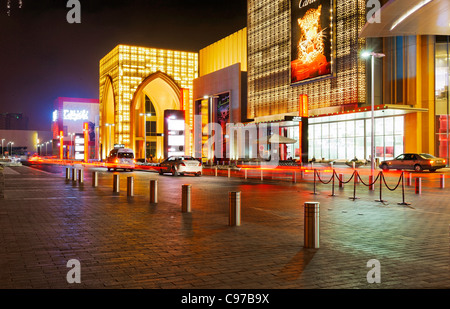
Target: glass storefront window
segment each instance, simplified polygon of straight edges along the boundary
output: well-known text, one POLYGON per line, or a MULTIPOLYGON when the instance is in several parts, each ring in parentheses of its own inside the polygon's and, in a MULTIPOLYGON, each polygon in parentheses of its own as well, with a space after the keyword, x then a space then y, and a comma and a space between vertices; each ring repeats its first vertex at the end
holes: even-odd
MULTIPOLYGON (((321 118, 317 118, 317 123, 309 126, 310 136, 310 147, 309 156, 317 159, 336 160, 341 159, 350 160, 354 158, 369 160, 372 152, 371 141, 371 119, 363 119, 340 121, 332 121, 339 118, 340 116, 326 118, 330 123, 320 123, 321 118)), ((375 118, 375 157, 381 160, 391 159, 403 153, 404 149, 404 115, 398 116, 388 116, 381 118, 375 118)))
POLYGON ((450 128, 449 124, 450 108, 449 88, 450 80, 450 38, 448 37, 437 37, 435 48, 435 116, 436 124, 435 128, 436 140, 435 138, 436 144, 435 154, 439 157, 446 158, 448 163, 450 156, 449 142, 450 138, 450 128))

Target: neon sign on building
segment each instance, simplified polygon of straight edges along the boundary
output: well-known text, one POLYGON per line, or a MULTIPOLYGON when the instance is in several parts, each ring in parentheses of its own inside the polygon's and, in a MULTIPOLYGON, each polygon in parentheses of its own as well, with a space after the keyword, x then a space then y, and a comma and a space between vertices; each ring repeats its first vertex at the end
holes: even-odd
POLYGON ((63 112, 63 116, 64 120, 78 121, 79 120, 88 120, 89 118, 89 112, 86 110, 64 110, 63 112))

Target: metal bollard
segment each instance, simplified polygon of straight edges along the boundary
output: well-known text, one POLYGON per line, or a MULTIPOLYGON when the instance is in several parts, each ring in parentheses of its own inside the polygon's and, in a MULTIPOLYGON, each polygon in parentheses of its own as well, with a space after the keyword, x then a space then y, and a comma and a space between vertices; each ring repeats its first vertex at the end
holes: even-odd
POLYGON ((78 181, 79 183, 83 183, 84 181, 84 171, 81 169, 79 169, 78 172, 78 181))
POLYGON ((319 210, 320 202, 306 202, 304 205, 304 248, 319 248, 319 210))
POLYGON ((134 177, 127 177, 127 196, 129 197, 133 197, 134 195, 134 177))
POLYGON ((92 172, 92 186, 96 188, 97 186, 98 188, 98 172, 92 172))
POLYGON ((120 180, 119 175, 115 174, 113 176, 113 193, 119 193, 120 189, 120 180))
POLYGON ((191 212, 191 185, 183 185, 182 188, 182 212, 184 213, 189 212, 187 213, 191 212))
POLYGON ((296 171, 294 171, 293 174, 293 183, 296 183, 297 181, 296 171))
POLYGON ((72 181, 75 182, 77 181, 77 170, 74 168, 72 168, 72 181))
POLYGON ((408 186, 412 186, 412 173, 408 173, 407 178, 407 180, 406 185, 408 186))
POLYGON ((261 180, 262 182, 264 178, 263 177, 263 170, 261 167, 261 180))
POLYGON ((150 180, 150 203, 158 203, 157 188, 157 180, 150 180))
POLYGON ((375 190, 375 186, 373 182, 374 178, 374 176, 373 175, 369 175, 369 189, 370 191, 374 191, 375 190))
POLYGON ((230 178, 230 168, 228 168, 228 178, 230 178))
POLYGON ((417 194, 421 194, 422 192, 422 179, 420 178, 416 178, 415 181, 415 193, 417 194))
POLYGON ((241 192, 229 192, 229 226, 240 226, 241 224, 241 200, 240 195, 241 197, 241 192))
POLYGON ((218 169, 216 165, 215 170, 215 177, 219 176, 218 175, 218 169))
POLYGON ((446 175, 442 174, 440 176, 440 188, 443 188, 441 189, 445 188, 445 176, 446 175))
POLYGON ((247 177, 248 169, 244 169, 245 180, 247 180, 247 179, 248 175, 247 177))
POLYGON ((66 168, 66 179, 69 180, 70 180, 70 168, 66 168))
POLYGON ((343 178, 343 174, 339 174, 339 188, 343 188, 344 187, 343 178))

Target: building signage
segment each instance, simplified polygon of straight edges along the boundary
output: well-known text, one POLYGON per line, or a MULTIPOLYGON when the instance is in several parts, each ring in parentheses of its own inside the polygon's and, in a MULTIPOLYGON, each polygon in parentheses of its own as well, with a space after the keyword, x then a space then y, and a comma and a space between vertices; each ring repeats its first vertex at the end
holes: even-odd
POLYGON ((164 131, 165 153, 165 157, 185 155, 185 115, 184 111, 172 110, 164 111, 165 124, 164 131))
POLYGON ((285 121, 300 122, 302 121, 302 117, 298 116, 285 116, 285 121))
POLYGON ((85 145, 85 141, 84 134, 76 134, 75 137, 75 160, 84 160, 85 145))
POLYGON ((318 78, 329 76, 332 74, 333 33, 333 0, 292 0, 291 23, 291 83, 295 84, 318 78))
POLYGON ((79 120, 88 120, 89 118, 89 112, 86 110, 64 110, 63 112, 63 116, 64 120, 78 121, 79 120))

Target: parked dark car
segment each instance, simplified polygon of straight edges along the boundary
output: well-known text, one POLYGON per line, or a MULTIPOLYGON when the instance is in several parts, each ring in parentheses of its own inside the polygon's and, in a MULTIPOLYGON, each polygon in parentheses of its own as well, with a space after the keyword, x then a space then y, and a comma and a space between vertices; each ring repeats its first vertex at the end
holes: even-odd
POLYGON ((428 170, 432 173, 438 169, 446 167, 446 160, 442 158, 438 158, 430 154, 422 153, 423 154, 409 153, 405 153, 407 154, 402 154, 392 160, 384 161, 380 162, 380 168, 384 170, 394 169, 403 170, 413 170, 419 172, 424 170, 428 170))

